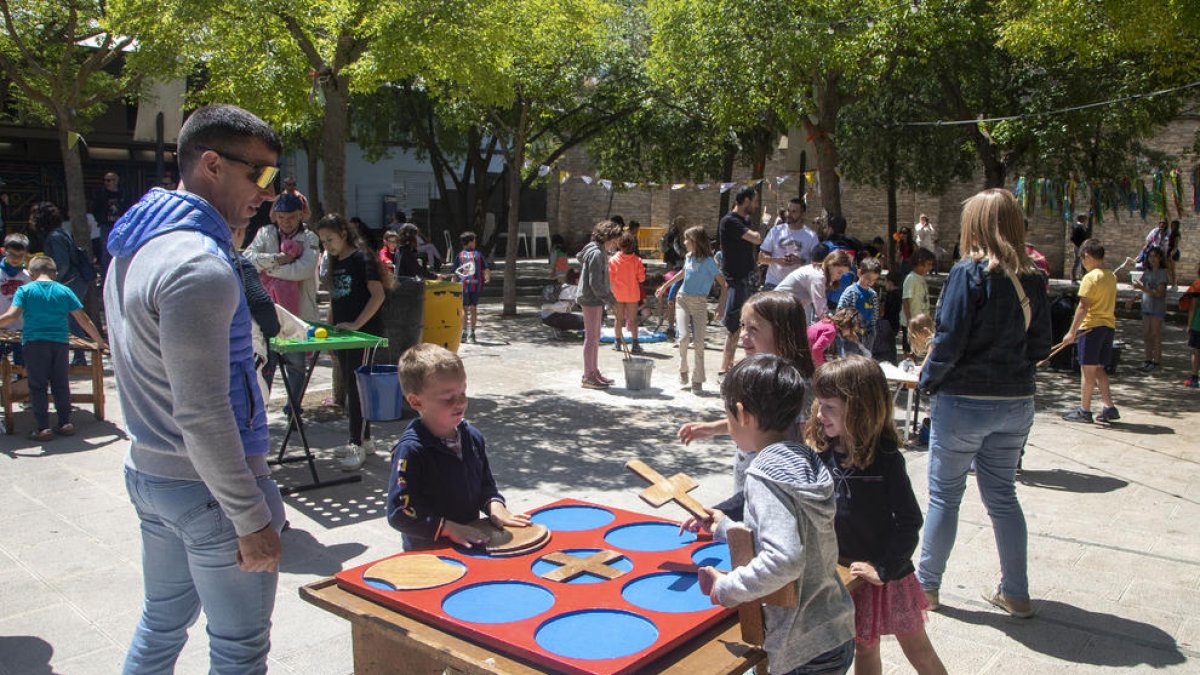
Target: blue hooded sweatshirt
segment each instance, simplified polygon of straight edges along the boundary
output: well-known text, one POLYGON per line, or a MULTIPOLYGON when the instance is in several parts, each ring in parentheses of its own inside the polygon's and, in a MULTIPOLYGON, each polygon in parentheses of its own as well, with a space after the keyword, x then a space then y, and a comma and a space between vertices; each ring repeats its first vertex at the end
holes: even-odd
POLYGON ((265 412, 254 369, 251 336, 251 320, 240 278, 234 264, 230 228, 210 203, 193 194, 152 189, 117 222, 106 243, 113 258, 106 280, 105 300, 116 379, 131 443, 125 465, 142 473, 172 479, 204 481, 241 536, 266 527, 271 517, 255 478, 267 475, 268 432, 265 412))

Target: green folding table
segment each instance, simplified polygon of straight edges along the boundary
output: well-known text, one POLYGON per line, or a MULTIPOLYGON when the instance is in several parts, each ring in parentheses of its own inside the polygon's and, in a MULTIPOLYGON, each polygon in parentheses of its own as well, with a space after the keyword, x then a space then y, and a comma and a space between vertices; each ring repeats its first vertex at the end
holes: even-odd
POLYGON ((296 486, 281 486, 281 493, 292 494, 312 489, 362 481, 361 473, 332 480, 322 480, 319 475, 300 413, 302 399, 317 364, 320 352, 354 349, 368 349, 365 361, 373 363, 374 351, 379 348, 389 346, 386 338, 355 331, 339 330, 326 324, 312 323, 314 327, 324 328, 328 334, 326 338, 286 339, 271 338, 270 349, 278 354, 302 352, 311 354, 298 395, 294 398, 288 381, 287 368, 280 366, 277 370, 282 376, 284 388, 289 401, 288 425, 276 458, 270 461, 271 464, 281 465, 294 462, 307 462, 312 478, 312 483, 296 486), (305 454, 288 457, 285 453, 294 430, 299 435, 305 454))

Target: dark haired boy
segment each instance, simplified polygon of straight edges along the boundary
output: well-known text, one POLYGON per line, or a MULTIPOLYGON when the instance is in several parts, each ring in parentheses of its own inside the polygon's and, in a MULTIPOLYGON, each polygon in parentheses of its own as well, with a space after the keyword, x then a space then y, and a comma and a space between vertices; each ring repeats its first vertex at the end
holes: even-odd
POLYGON ((476 342, 476 331, 478 307, 482 286, 490 281, 490 263, 482 253, 476 249, 476 233, 466 230, 460 236, 461 250, 457 256, 455 273, 463 285, 462 297, 464 312, 462 341, 476 342))
POLYGON ((877 331, 879 308, 878 296, 873 287, 882 273, 882 265, 878 258, 866 257, 858 262, 858 279, 843 292, 837 304, 837 309, 848 307, 854 308, 860 315, 862 344, 871 350, 877 331))
MULTIPOLYGON (((732 606, 761 598, 788 584, 795 585, 799 601, 795 607, 764 606, 766 633, 763 648, 768 652, 770 673, 812 672, 845 673, 854 655, 854 610, 850 595, 835 574, 838 550, 834 527, 836 506, 832 476, 813 450, 799 443, 785 440, 804 399, 805 381, 796 369, 777 355, 757 354, 738 362, 727 375, 721 389, 732 439, 741 451, 755 455, 745 473, 744 522, 752 531, 757 553, 750 563, 724 574, 709 566, 699 569, 700 588, 716 604, 732 606)), ((703 524, 722 540, 733 521, 716 509, 705 524, 690 519, 684 526, 694 530, 703 524)))
POLYGON ((1086 273, 1082 279, 1078 292, 1079 302, 1071 327, 1062 340, 1066 343, 1076 342, 1078 359, 1082 372, 1081 401, 1079 407, 1061 416, 1066 421, 1093 423, 1091 404, 1094 389, 1098 386, 1104 407, 1094 419, 1100 422, 1111 422, 1119 419, 1119 413, 1112 400, 1108 375, 1105 369, 1111 362, 1115 327, 1115 309, 1117 293, 1116 275, 1104 267, 1105 248, 1098 239, 1088 239, 1080 247, 1080 257, 1086 273))
POLYGON ((458 545, 470 547, 485 540, 483 534, 469 525, 485 512, 496 527, 529 525, 529 516, 509 512, 492 476, 482 434, 464 419, 467 410, 466 375, 461 359, 455 354, 437 345, 423 343, 406 350, 399 362, 399 377, 406 401, 421 416, 410 424, 394 447, 387 503, 387 518, 392 527, 402 532, 405 550, 437 546, 442 538, 458 545))

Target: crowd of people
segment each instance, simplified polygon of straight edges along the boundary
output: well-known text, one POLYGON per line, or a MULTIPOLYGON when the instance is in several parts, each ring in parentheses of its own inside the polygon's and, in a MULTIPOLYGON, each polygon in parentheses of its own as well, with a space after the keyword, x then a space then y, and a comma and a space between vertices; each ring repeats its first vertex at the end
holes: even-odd
MULTIPOLYGON (((677 435, 683 444, 720 435, 732 438, 733 494, 682 525, 721 538, 738 522, 752 527, 758 552, 751 564, 726 572, 700 567, 699 586, 716 603, 732 607, 793 583, 801 601, 794 607, 767 607, 766 649, 772 673, 880 672, 879 638, 893 634, 918 673, 946 672, 925 630, 925 611, 937 609, 968 475, 974 473, 994 531, 1002 575, 983 598, 1016 618, 1033 616, 1027 568, 1027 530, 1014 484, 1034 416, 1035 370, 1054 348, 1044 260, 1029 250, 1024 213, 1010 191, 987 189, 964 202, 953 263, 934 311, 926 278, 947 255, 928 217, 897 234, 901 265, 882 279, 882 241, 864 245, 848 233, 844 217, 808 222, 804 200, 794 199, 764 235, 757 226, 759 194, 743 187, 719 223, 715 245, 703 227, 675 223, 662 242, 670 273, 648 282, 634 223, 600 221, 572 267, 561 236, 552 239, 550 277, 558 283, 540 316, 556 330, 584 330, 582 388, 603 390, 614 383, 600 371, 598 353, 605 308, 615 312, 616 348, 641 351, 638 328, 648 294, 667 309, 678 331, 679 384, 700 394, 708 382, 704 358, 710 296, 718 291, 717 320, 726 332, 718 376, 723 417, 684 423, 677 435), (923 515, 905 468, 887 379, 878 361, 897 359, 897 340, 930 403, 928 505, 923 515), (860 582, 852 593, 831 572, 840 560, 860 582)), ((126 673, 170 671, 200 610, 207 614, 213 672, 265 673, 284 519, 282 500, 267 464, 266 389, 281 366, 288 386, 288 415, 299 415, 305 363, 264 348, 288 317, 319 321, 316 290, 321 283, 330 291, 329 324, 380 335, 385 291, 397 278, 439 278, 443 263, 413 225, 400 222, 372 246, 352 219, 331 213, 308 225, 309 204, 292 182, 274 194, 281 140, 268 125, 244 109, 216 104, 194 111, 179 133, 179 190, 153 189, 133 205, 110 200, 98 230, 108 256, 103 286, 112 363, 131 443, 123 471, 143 534, 144 607, 124 664, 126 673), (270 201, 271 221, 246 242, 251 215, 270 201)), ((466 370, 459 356, 424 343, 403 353, 398 373, 407 403, 418 414, 393 449, 386 515, 409 549, 481 543, 470 523, 482 513, 497 526, 526 527, 529 517, 509 510, 492 474, 482 433, 467 422, 466 370)), ((72 284, 87 274, 57 208, 36 206, 27 232, 6 235, 0 277, 14 292, 0 325, 24 321, 24 351, 37 425, 35 440, 73 433, 65 387, 69 329, 105 345, 72 284), (49 424, 47 391, 54 391, 58 425, 49 424)), ((1097 421, 1119 420, 1105 369, 1113 348, 1117 283, 1100 242, 1089 236, 1078 243, 1080 305, 1060 344, 1076 343, 1083 372, 1081 403, 1066 419, 1089 422, 1094 388, 1104 402, 1097 421)), ((1163 303, 1180 237, 1164 223, 1147 237, 1142 288, 1147 373, 1160 364, 1163 303)), ((463 232, 450 276, 463 284, 464 340, 475 340, 480 290, 490 279, 490 265, 473 232, 463 232)), ((351 379, 346 381, 350 441, 338 458, 347 471, 362 467, 372 437, 351 379)), ((1195 386, 1200 362, 1200 311, 1188 310, 1195 386)), ((350 378, 362 352, 337 351, 343 377, 350 378)))

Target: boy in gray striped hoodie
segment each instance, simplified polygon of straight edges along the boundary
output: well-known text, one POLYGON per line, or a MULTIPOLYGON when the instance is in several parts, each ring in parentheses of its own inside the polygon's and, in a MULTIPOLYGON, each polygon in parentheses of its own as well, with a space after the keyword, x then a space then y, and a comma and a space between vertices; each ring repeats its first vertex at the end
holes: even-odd
MULTIPOLYGON (((736 364, 724 379, 722 390, 733 442, 746 453, 757 453, 747 471, 745 489, 745 525, 753 530, 756 554, 749 563, 726 574, 709 567, 700 568, 700 588, 718 605, 733 606, 763 597, 788 584, 795 584, 799 601, 795 607, 764 606, 765 643, 771 675, 843 674, 850 668, 854 652, 854 611, 851 597, 837 576, 837 541, 834 529, 835 504, 833 478, 814 452, 803 444, 784 440, 804 400, 804 379, 787 361, 775 355, 756 354, 736 364)), ((733 519, 714 509, 711 520, 704 524, 722 541, 733 519)))

